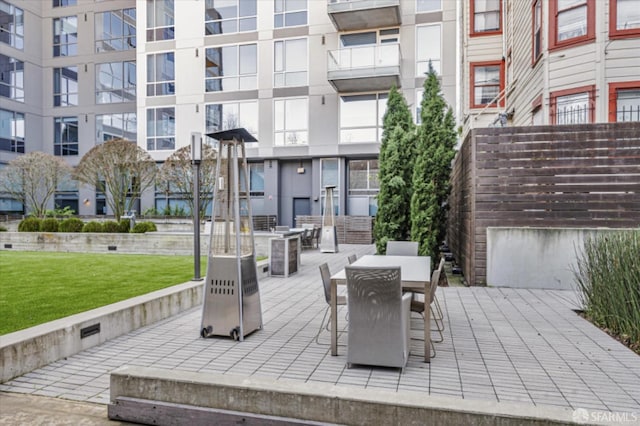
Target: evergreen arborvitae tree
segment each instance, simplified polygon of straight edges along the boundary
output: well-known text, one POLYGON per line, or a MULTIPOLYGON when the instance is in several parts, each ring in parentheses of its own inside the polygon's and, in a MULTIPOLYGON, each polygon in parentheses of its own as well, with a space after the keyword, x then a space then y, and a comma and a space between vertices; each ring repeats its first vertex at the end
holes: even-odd
POLYGON ((411 187, 415 146, 414 125, 410 110, 403 96, 394 86, 390 91, 383 123, 383 131, 379 159, 379 193, 377 197, 378 209, 374 226, 374 235, 376 242, 377 251, 380 255, 385 253, 387 240, 405 240, 409 238, 411 223, 410 213, 411 187))
POLYGON ((437 260, 439 245, 446 235, 446 204, 450 191, 450 182, 451 162, 455 154, 456 135, 454 118, 451 109, 447 104, 440 90, 440 84, 436 74, 431 66, 424 84, 424 91, 421 107, 421 124, 418 129, 417 138, 417 156, 413 176, 413 192, 411 202, 411 240, 419 242, 419 254, 431 256, 433 264, 437 260))

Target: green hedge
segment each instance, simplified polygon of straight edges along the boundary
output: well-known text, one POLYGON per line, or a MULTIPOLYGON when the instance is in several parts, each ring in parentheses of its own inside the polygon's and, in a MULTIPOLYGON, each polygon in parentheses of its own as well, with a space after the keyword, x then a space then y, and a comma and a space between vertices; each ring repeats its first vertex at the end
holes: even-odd
POLYGON ((82 230, 82 232, 89 233, 99 233, 103 232, 104 228, 102 223, 97 221, 90 221, 85 224, 82 230))
POLYGON ((103 222, 103 231, 101 232, 110 233, 119 233, 122 231, 118 222, 112 220, 108 220, 108 221, 103 222))
POLYGON ((133 233, 143 233, 157 231, 157 227, 156 227, 155 223, 148 221, 143 221, 141 222, 137 222, 134 227, 131 231, 133 233))
POLYGON ((20 222, 18 226, 18 232, 39 232, 41 227, 41 219, 34 217, 27 217, 20 222))
POLYGON ((0 232, 7 232, 7 228, 1 225, 0 226, 0 232))
POLYGON ((59 223, 58 219, 54 218, 46 218, 41 221, 40 227, 40 231, 43 232, 58 232, 59 230, 59 223))
POLYGON ((606 329, 640 353, 640 260, 640 230, 602 234, 586 240, 583 251, 578 254, 577 268, 573 271, 582 296, 586 316, 599 326, 606 329))
POLYGON ((61 221, 59 228, 59 232, 81 232, 85 223, 81 219, 72 217, 73 218, 68 218, 61 221))

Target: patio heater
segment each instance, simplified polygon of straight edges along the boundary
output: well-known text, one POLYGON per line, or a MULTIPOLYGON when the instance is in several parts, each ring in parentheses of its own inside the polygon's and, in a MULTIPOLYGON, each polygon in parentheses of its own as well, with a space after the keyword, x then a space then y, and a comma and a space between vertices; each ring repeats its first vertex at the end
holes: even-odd
POLYGON ((338 246, 335 222, 334 197, 334 190, 335 186, 325 186, 325 202, 322 220, 322 231, 320 245, 320 252, 338 253, 338 246))
POLYGON ((253 228, 248 183, 248 169, 244 143, 257 141, 244 127, 211 133, 206 135, 219 141, 215 184, 213 194, 212 221, 206 278, 204 289, 201 337, 228 336, 236 340, 243 341, 245 336, 262 328, 262 318, 260 296, 257 278, 253 228))

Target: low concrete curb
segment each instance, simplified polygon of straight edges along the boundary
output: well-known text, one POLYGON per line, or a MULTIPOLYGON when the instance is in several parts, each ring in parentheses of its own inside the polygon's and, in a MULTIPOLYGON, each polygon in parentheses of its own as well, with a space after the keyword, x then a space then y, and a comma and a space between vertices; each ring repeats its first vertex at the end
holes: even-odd
POLYGON ((116 337, 174 315, 201 304, 203 281, 191 281, 185 283, 88 311, 8 334, 0 336, 0 383, 4 382, 62 358, 67 357, 116 337))
POLYGON ((410 392, 393 392, 381 390, 358 390, 321 383, 304 383, 253 376, 244 377, 227 374, 200 373, 152 368, 126 366, 112 372, 110 378, 110 392, 109 419, 127 421, 118 406, 118 398, 132 398, 201 407, 337 424, 358 425, 403 425, 448 424, 517 425, 561 425, 574 423, 572 417, 573 411, 567 408, 543 406, 532 407, 527 405, 438 397, 410 392))

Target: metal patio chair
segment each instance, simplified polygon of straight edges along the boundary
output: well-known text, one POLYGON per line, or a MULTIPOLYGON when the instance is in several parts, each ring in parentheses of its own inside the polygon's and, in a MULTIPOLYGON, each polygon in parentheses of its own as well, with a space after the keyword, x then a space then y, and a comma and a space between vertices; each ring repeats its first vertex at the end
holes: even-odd
MULTIPOLYGON (((331 298, 330 300, 331 287, 330 280, 331 274, 327 263, 324 263, 319 266, 327 308, 326 309, 317 334, 315 340, 317 344, 323 345, 326 343, 320 343, 319 338, 321 333, 324 327, 329 332, 330 321, 330 317, 327 318, 330 308, 331 298)), ((343 295, 337 295, 337 306, 343 305, 347 305, 347 297, 343 295)))
POLYGON ((412 241, 397 241, 391 240, 387 241, 386 248, 386 255, 393 255, 414 256, 418 256, 418 250, 419 246, 418 242, 412 241))

